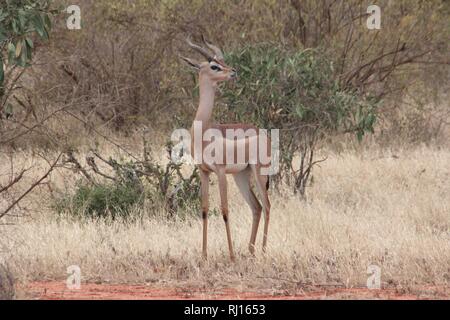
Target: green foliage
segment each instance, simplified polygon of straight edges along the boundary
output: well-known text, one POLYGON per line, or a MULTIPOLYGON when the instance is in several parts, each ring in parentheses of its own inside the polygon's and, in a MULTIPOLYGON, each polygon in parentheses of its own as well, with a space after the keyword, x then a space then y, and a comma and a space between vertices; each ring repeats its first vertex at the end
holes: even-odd
POLYGON ((36 35, 42 39, 47 40, 52 26, 50 15, 55 12, 50 9, 51 0, 2 0, 2 6, 0 9, 0 100, 1 106, 7 105, 1 99, 5 94, 5 81, 9 80, 5 78, 5 69, 4 64, 13 67, 17 66, 22 67, 26 67, 30 66, 33 52, 35 48, 32 36, 36 35))
POLYGON ((50 30, 52 26, 50 18, 50 5, 51 1, 35 0, 6 0, 6 6, 0 7, 0 44, 7 47, 8 64, 13 65, 18 65, 23 67, 28 66, 31 60, 34 47, 32 38, 33 34, 37 34, 41 39, 48 39, 50 30))
POLYGON ((221 122, 241 122, 252 123, 264 129, 280 129, 280 177, 286 177, 289 182, 293 178, 294 190, 304 196, 305 188, 315 161, 314 150, 321 138, 342 133, 353 132, 360 142, 366 132, 373 132, 376 115, 377 100, 360 94, 355 90, 342 89, 335 73, 333 63, 318 50, 309 49, 300 51, 286 50, 280 46, 266 44, 247 46, 229 54, 226 58, 227 63, 238 69, 239 79, 235 84, 224 89, 223 98, 228 108, 218 108, 221 122), (300 169, 295 169, 294 158, 298 153, 300 157, 300 169))
MULTIPOLYGON (((150 187, 150 193, 162 203, 165 210, 169 216, 183 218, 189 215, 198 215, 200 208, 200 179, 197 167, 186 177, 181 173, 183 163, 176 163, 171 160, 166 165, 162 165, 153 161, 149 153, 149 143, 144 133, 143 144, 143 161, 134 162, 138 165, 137 176, 143 176, 150 187)), ((177 151, 173 147, 172 142, 167 142, 166 148, 169 158, 172 158, 173 153, 177 151)), ((176 156, 182 156, 180 153, 176 156)))
MULTIPOLYGON (((86 179, 77 186, 75 192, 71 195, 64 195, 55 201, 54 209, 59 213, 67 213, 79 218, 110 218, 114 219, 119 216, 127 219, 136 217, 135 212, 143 212, 143 210, 134 210, 138 208, 143 209, 145 199, 145 211, 158 212, 165 212, 168 217, 184 218, 190 215, 198 215, 200 207, 199 195, 200 183, 197 168, 185 178, 181 172, 182 164, 170 161, 165 165, 159 164, 152 160, 148 151, 148 142, 144 139, 143 159, 122 160, 111 157, 106 159, 93 150, 93 156, 87 158, 87 162, 94 174, 89 173, 89 169, 82 166, 72 151, 66 153, 65 163, 74 165, 72 169, 82 174, 86 179), (110 168, 114 174, 101 170, 96 163, 97 159, 110 168)), ((168 148, 169 156, 173 151, 170 142, 168 148)))
POLYGON ((362 136, 365 132, 371 132, 376 118, 376 100, 359 96, 357 92, 342 90, 339 86, 334 73, 333 66, 325 57, 315 50, 308 50, 292 52, 276 46, 268 45, 248 46, 232 53, 226 58, 228 63, 239 69, 239 80, 231 87, 227 87, 224 93, 224 97, 227 104, 229 113, 225 112, 219 115, 223 118, 235 117, 231 120, 252 122, 267 129, 276 128, 287 130, 300 130, 305 127, 312 127, 317 128, 324 132, 355 132, 362 136))
POLYGON ((118 183, 102 184, 80 184, 73 195, 60 199, 56 203, 55 208, 59 213, 68 212, 79 218, 103 218, 108 217, 115 220, 118 217, 129 218, 133 208, 138 205, 143 205, 144 194, 132 184, 118 183))

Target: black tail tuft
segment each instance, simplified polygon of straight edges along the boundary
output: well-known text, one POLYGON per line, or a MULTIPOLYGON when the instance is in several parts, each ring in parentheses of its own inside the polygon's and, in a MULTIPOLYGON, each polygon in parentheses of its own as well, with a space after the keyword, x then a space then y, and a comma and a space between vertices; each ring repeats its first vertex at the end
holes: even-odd
POLYGON ((270 184, 269 181, 270 183, 270 178, 268 177, 267 176, 266 189, 267 190, 268 190, 270 185, 270 184))

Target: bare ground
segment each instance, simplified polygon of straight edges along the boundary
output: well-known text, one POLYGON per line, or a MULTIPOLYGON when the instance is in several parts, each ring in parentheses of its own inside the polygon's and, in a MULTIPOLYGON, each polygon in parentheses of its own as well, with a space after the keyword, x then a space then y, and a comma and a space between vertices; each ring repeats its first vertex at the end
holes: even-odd
POLYGON ((343 299, 379 299, 402 300, 431 299, 450 299, 450 288, 433 286, 414 288, 370 290, 365 288, 337 288, 313 287, 299 288, 294 292, 290 292, 269 290, 241 291, 229 288, 217 289, 210 289, 190 287, 185 288, 167 287, 160 287, 137 285, 83 284, 80 289, 68 289, 63 281, 54 282, 33 282, 26 285, 21 288, 27 299, 56 300, 70 300, 75 299, 88 300, 92 299, 101 300, 186 300, 192 299, 197 300, 208 299, 229 300, 233 299, 244 300, 276 300, 343 299))

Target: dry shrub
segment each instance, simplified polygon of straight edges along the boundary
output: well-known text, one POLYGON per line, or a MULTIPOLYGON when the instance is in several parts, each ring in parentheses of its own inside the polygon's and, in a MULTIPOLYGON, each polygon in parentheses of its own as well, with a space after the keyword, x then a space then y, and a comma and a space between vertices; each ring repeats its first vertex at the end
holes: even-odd
MULTIPOLYGON (((15 116, 19 123, 31 126, 39 124, 33 131, 39 138, 23 139, 18 146, 37 144, 46 148, 79 143, 80 131, 88 135, 103 126, 129 134, 140 125, 151 125, 164 132, 174 127, 187 126, 194 112, 196 98, 195 81, 178 60, 178 54, 190 55, 183 40, 189 35, 198 40, 201 33, 227 51, 234 51, 248 45, 271 43, 293 51, 309 48, 324 48, 334 67, 334 76, 344 88, 357 89, 360 94, 371 93, 382 96, 394 95, 398 102, 402 97, 403 91, 415 79, 422 79, 422 86, 441 87, 444 77, 448 75, 448 62, 445 54, 448 50, 448 28, 444 25, 450 9, 448 4, 435 0, 424 3, 420 1, 381 1, 383 23, 381 32, 366 30, 366 9, 370 2, 352 1, 301 1, 271 1, 190 1, 186 0, 164 1, 135 0, 126 2, 119 0, 83 0, 78 2, 82 10, 82 29, 77 31, 67 30, 64 17, 57 17, 50 43, 37 42, 36 65, 20 84, 25 90, 18 90, 15 116), (53 116, 61 126, 59 130, 48 123, 52 120, 41 122, 58 108, 67 108, 53 116)), ((391 118, 392 112, 386 114, 385 121, 396 120, 391 118)), ((67 5, 70 1, 55 1, 67 5)))
POLYGON ((386 104, 381 112, 380 123, 378 127, 378 133, 375 140, 381 145, 386 147, 393 146, 412 146, 422 144, 432 144, 446 146, 448 143, 450 124, 450 111, 448 103, 448 94, 444 93, 440 93, 430 101, 433 96, 432 92, 428 91, 425 93, 419 91, 420 89, 416 87, 408 91, 400 101, 389 100, 386 104))
POLYGON ((161 65, 165 52, 171 41, 171 37, 154 31, 157 26, 151 5, 145 9, 145 14, 133 11, 117 11, 112 4, 102 1, 85 1, 79 5, 83 8, 83 28, 79 31, 69 31, 60 26, 55 32, 55 38, 49 51, 43 52, 41 57, 49 67, 46 71, 49 77, 38 85, 42 88, 46 88, 46 100, 56 104, 66 104, 76 100, 76 114, 81 116, 87 127, 96 127, 100 124, 107 124, 112 128, 126 130, 138 124, 144 118, 149 118, 161 108, 160 98, 168 96, 161 84, 163 72, 161 65), (152 25, 147 25, 147 20, 152 25))
POLYGON ((0 264, 0 300, 10 300, 14 299, 15 295, 14 278, 8 267, 7 267, 2 264, 0 264))

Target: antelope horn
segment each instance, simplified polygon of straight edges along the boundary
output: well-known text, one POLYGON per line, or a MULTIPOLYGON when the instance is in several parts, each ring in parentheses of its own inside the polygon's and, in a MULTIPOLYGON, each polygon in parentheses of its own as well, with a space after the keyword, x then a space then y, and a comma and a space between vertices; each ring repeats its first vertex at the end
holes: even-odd
POLYGON ((224 57, 222 51, 216 46, 210 43, 205 39, 204 35, 202 35, 202 39, 205 45, 209 48, 214 52, 215 56, 216 59, 223 62, 224 61, 224 57))
POLYGON ((191 42, 190 39, 186 39, 187 42, 190 47, 195 50, 201 54, 209 61, 215 60, 214 59, 214 57, 213 57, 203 48, 191 42))

